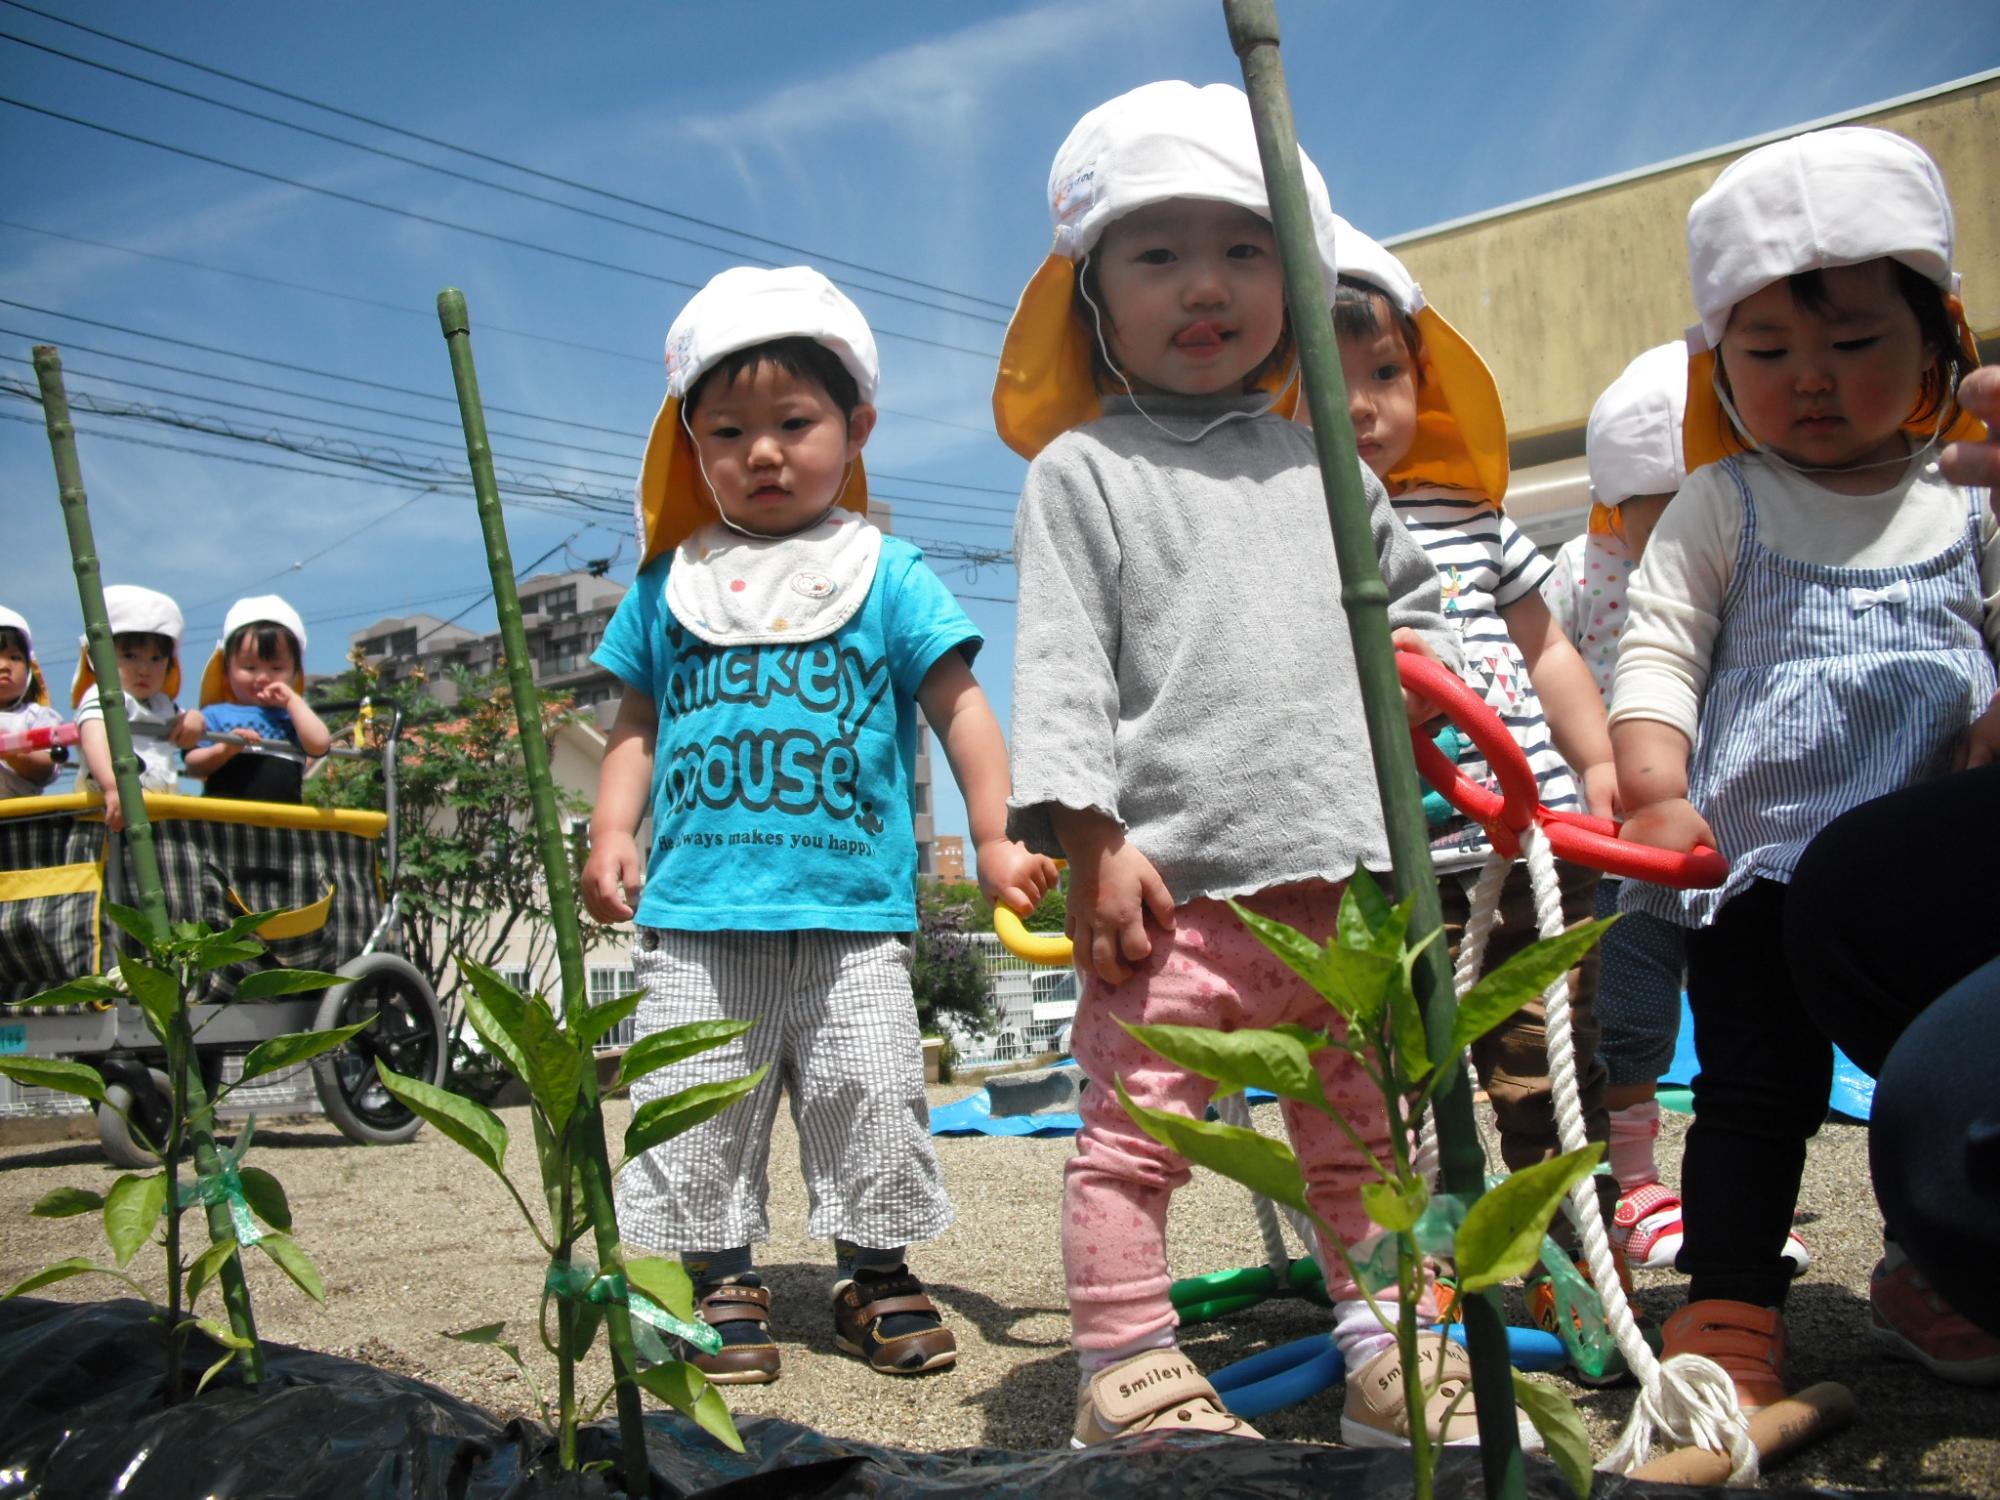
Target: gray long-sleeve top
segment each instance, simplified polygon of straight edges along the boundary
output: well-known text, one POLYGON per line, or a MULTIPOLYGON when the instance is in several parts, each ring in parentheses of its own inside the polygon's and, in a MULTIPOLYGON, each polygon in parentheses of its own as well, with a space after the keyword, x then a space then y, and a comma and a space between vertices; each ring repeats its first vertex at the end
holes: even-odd
MULTIPOLYGON (((1243 894, 1309 877, 1344 880, 1358 863, 1386 871, 1389 858, 1316 454, 1309 431, 1275 415, 1234 419, 1185 444, 1161 431, 1126 397, 1105 397, 1103 418, 1058 438, 1032 462, 1014 529, 1020 588, 1012 710, 1009 834, 1042 853, 1062 854, 1050 817, 1056 805, 1110 815, 1157 868, 1176 902, 1243 894)), ((1456 670, 1459 647, 1441 614, 1436 571, 1395 518, 1381 483, 1364 470, 1376 553, 1388 588, 1390 626, 1412 626, 1456 670)), ((1144 397, 1146 412, 1173 431, 1193 434, 1227 410, 1255 411, 1265 398, 1144 397)))

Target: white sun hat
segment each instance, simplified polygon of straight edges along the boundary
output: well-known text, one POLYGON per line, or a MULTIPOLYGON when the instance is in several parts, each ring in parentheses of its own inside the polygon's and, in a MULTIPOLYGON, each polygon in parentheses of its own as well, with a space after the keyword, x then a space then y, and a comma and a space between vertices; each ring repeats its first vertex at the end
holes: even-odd
MULTIPOLYGON (((720 360, 741 350, 784 338, 807 337, 830 349, 855 380, 862 403, 873 403, 879 384, 879 361, 875 339, 860 309, 820 272, 804 266, 777 268, 735 267, 719 273, 689 300, 668 330, 665 348, 667 394, 650 430, 637 487, 637 525, 643 541, 642 567, 718 516, 681 415, 686 395, 720 360)), ((866 517, 868 504, 865 472, 857 456, 837 503, 866 517)))
POLYGON ((308 641, 304 623, 294 608, 279 595, 250 596, 233 604, 226 615, 221 635, 203 673, 198 702, 203 706, 231 701, 231 692, 228 684, 225 653, 228 641, 240 630, 256 624, 279 625, 292 635, 297 648, 292 685, 295 691, 304 693, 304 662, 308 641))
MULTIPOLYGON (((1939 287, 1958 328, 1962 371, 1978 365, 1976 350, 1958 299, 1959 277, 1952 268, 1956 221, 1936 163, 1917 144, 1892 132, 1872 127, 1842 126, 1803 134, 1760 147, 1730 164, 1688 210, 1687 232, 1692 298, 1700 321, 1686 332, 1690 361, 1684 434, 1688 470, 1744 449, 1713 390, 1715 354, 1734 308, 1753 293, 1791 275, 1888 258, 1903 263, 1939 287)), ((1940 440, 1982 436, 1984 427, 1963 413, 1940 440)))
POLYGON ((33 685, 33 693, 29 701, 48 706, 48 699, 45 680, 34 652, 32 632, 25 617, 10 608, 0 605, 0 627, 12 628, 22 636, 25 653, 28 659, 30 680, 33 685))
MULTIPOLYGON (((1046 188, 1054 238, 1052 249, 1023 292, 1005 337, 993 393, 996 429, 1010 447, 1030 458, 1056 436, 1101 415, 1101 404, 1093 375, 1092 340, 1072 314, 1078 262, 1095 247, 1108 224, 1140 208, 1179 197, 1230 203, 1270 219, 1269 201, 1247 98, 1234 86, 1165 81, 1142 86, 1092 109, 1076 124, 1056 154, 1046 188)), ((1331 219, 1330 199, 1321 173, 1301 149, 1300 162, 1316 232, 1331 219)), ((1297 402, 1296 382, 1273 409, 1290 416, 1297 402)), ((1330 304, 1335 270, 1322 252, 1322 275, 1330 304)))
POLYGON ((1688 355, 1685 343, 1676 340, 1642 352, 1605 388, 1592 407, 1586 429, 1586 450, 1591 496, 1596 504, 1611 508, 1634 496, 1676 493, 1685 480, 1681 431, 1686 407, 1688 355))
MULTIPOLYGON (((168 698, 177 699, 181 679, 179 649, 184 627, 182 613, 173 599, 161 592, 134 585, 114 584, 103 587, 103 598, 111 634, 150 634, 165 637, 173 643, 173 652, 163 689, 168 698)), ((72 686, 72 706, 78 706, 86 693, 96 682, 87 636, 79 636, 79 660, 72 686)))
POLYGON ((1394 487, 1416 484, 1437 484, 1478 491, 1498 506, 1503 502, 1509 478, 1509 450, 1503 407, 1493 376, 1474 346, 1426 300, 1419 284, 1403 262, 1388 249, 1335 213, 1321 231, 1321 255, 1333 262, 1340 276, 1372 285, 1418 327, 1423 378, 1417 386, 1417 427, 1410 450, 1386 480, 1394 487))

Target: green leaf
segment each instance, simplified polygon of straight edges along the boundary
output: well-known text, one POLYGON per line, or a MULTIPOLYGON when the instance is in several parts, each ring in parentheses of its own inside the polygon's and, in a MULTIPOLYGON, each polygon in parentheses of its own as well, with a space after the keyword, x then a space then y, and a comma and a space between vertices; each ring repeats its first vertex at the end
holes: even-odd
POLYGON ((600 1039, 632 1014, 643 999, 645 992, 641 990, 591 1007, 584 1012, 571 1030, 578 1045, 585 1048, 594 1047, 600 1039))
POLYGON ((243 1002, 328 989, 346 983, 345 976, 321 971, 286 969, 268 969, 256 971, 244 977, 235 988, 234 998, 243 1002))
POLYGON ((233 1350, 247 1350, 255 1347, 255 1341, 238 1333, 226 1324, 210 1318, 199 1318, 194 1320, 196 1326, 211 1340, 225 1348, 233 1350))
POLYGON ((525 1368, 518 1346, 502 1337, 506 1327, 504 1321, 467 1329, 459 1332, 446 1332, 441 1336, 458 1341, 493 1347, 507 1355, 517 1367, 525 1368))
POLYGON ((267 951, 263 943, 252 940, 223 941, 223 936, 218 934, 202 940, 197 946, 193 967, 197 973, 204 973, 260 957, 267 951))
POLYGON ((1536 1261, 1545 1229, 1571 1186, 1593 1172, 1604 1148, 1601 1142, 1518 1170, 1474 1201, 1457 1233, 1454 1257, 1462 1289, 1476 1293, 1527 1272, 1536 1261))
POLYGON ((714 1388, 690 1363, 675 1361, 642 1369, 635 1376, 637 1383, 659 1399, 690 1417, 714 1438, 733 1451, 744 1452, 744 1446, 734 1427, 728 1408, 714 1388))
POLYGON ((650 1034, 637 1040, 621 1058, 615 1088, 622 1088, 658 1069, 722 1045, 748 1031, 754 1023, 734 1020, 714 1020, 688 1023, 650 1034))
POLYGON ((548 1118, 555 1135, 562 1136, 581 1100, 584 1061, 575 1042, 563 1033, 546 1004, 532 1000, 523 1007, 520 1038, 528 1069, 527 1080, 531 1093, 548 1118))
POLYGON ((493 1112, 482 1105, 438 1087, 393 1073, 379 1058, 375 1060, 379 1078, 392 1096, 504 1178, 504 1161, 509 1137, 505 1126, 493 1112))
POLYGON ((1406 1086, 1414 1085, 1428 1076, 1432 1068, 1423 1014, 1413 992, 1408 970, 1399 965, 1395 979, 1387 986, 1396 1076, 1406 1086))
POLYGON ((212 1281, 226 1262, 241 1248, 233 1238, 212 1242, 190 1265, 186 1280, 185 1299, 188 1306, 192 1307, 203 1289, 212 1281))
POLYGON ((1308 1046, 1295 1031, 1257 1030, 1223 1032, 1205 1028, 1164 1025, 1130 1025, 1120 1022, 1124 1030, 1145 1046, 1183 1068, 1220 1083, 1223 1095, 1248 1087, 1261 1087, 1285 1098, 1329 1109, 1311 1054, 1327 1045, 1322 1037, 1317 1048, 1308 1046))
POLYGON ((1400 1186, 1389 1182, 1367 1183, 1360 1190, 1364 1209, 1371 1221, 1392 1233, 1401 1233, 1414 1227, 1429 1202, 1428 1188, 1419 1180, 1400 1186))
MULTIPOLYGON (((229 1349, 218 1359, 204 1370, 197 1383, 195 1394, 200 1395, 207 1385, 231 1363, 238 1357, 237 1350, 229 1349)), ((200 1320, 206 1322, 210 1320, 200 1320)))
POLYGON ((490 969, 460 954, 458 964, 468 986, 463 993, 467 1017, 482 1040, 503 1061, 516 1078, 527 1084, 530 1075, 523 1039, 524 1016, 528 1001, 490 969))
POLYGON ((34 1204, 30 1211, 33 1216, 49 1218, 64 1218, 101 1210, 104 1202, 102 1195, 87 1189, 66 1186, 53 1189, 34 1204))
POLYGON ((276 1177, 264 1169, 253 1167, 242 1167, 239 1174, 245 1200, 252 1211, 267 1224, 280 1231, 289 1231, 292 1227, 292 1217, 285 1191, 276 1177))
POLYGON ((26 1086, 49 1088, 100 1103, 104 1100, 104 1082, 96 1070, 83 1064, 64 1060, 18 1056, 0 1058, 0 1074, 26 1086))
POLYGON ((1454 1051, 1469 1045, 1527 1004, 1538 998, 1563 974, 1573 968, 1617 918, 1613 917, 1586 922, 1556 937, 1535 941, 1479 980, 1460 1001, 1453 1029, 1454 1051))
POLYGON ((1338 912, 1337 945, 1357 951, 1372 951, 1374 936, 1390 918, 1392 907, 1375 876, 1363 867, 1357 866, 1346 885, 1338 912))
POLYGON ((1554 1461, 1570 1490, 1581 1500, 1588 1500, 1594 1476, 1593 1459, 1589 1436, 1572 1402, 1558 1387, 1533 1381, 1514 1371, 1513 1384, 1516 1406, 1526 1414, 1543 1440, 1547 1455, 1554 1461))
POLYGON ((1133 1120, 1151 1137, 1193 1162, 1229 1178, 1278 1203, 1306 1212, 1302 1176, 1296 1158, 1286 1144, 1256 1131, 1218 1122, 1198 1121, 1177 1113, 1140 1106, 1132 1101, 1120 1078, 1115 1084, 1118 1097, 1133 1120))
POLYGON ((170 1034, 174 1018, 183 1003, 177 976, 137 959, 127 958, 118 963, 118 980, 129 992, 149 1022, 156 1036, 164 1039, 170 1034))
POLYGON ((34 1291, 78 1275, 105 1270, 84 1257, 74 1257, 43 1268, 24 1279, 8 1290, 0 1300, 5 1300, 34 1291))
POLYGON ((258 1247, 278 1265, 296 1285, 315 1301, 324 1306, 325 1294, 323 1283, 312 1261, 288 1234, 274 1233, 265 1236, 258 1241, 258 1247))
POLYGON ((212 934, 205 930, 199 936, 197 941, 211 941, 221 943, 236 943, 257 939, 257 934, 262 927, 274 918, 288 914, 286 908, 275 908, 267 910, 240 914, 227 928, 212 934))
POLYGON ((375 1016, 371 1016, 362 1021, 331 1030, 283 1034, 273 1037, 258 1045, 245 1057, 241 1075, 235 1087, 251 1079, 301 1062, 344 1045, 348 1040, 374 1022, 375 1016))
POLYGON ((714 1116, 754 1090, 768 1071, 768 1064, 747 1077, 696 1086, 657 1100, 650 1101, 634 1112, 623 1141, 627 1157, 635 1157, 659 1143, 679 1135, 714 1116))
POLYGON ((629 1287, 641 1293, 663 1309, 684 1321, 691 1322, 695 1319, 692 1282, 686 1271, 678 1262, 659 1257, 639 1257, 624 1261, 624 1272, 629 1287))
POLYGON ((143 1177, 128 1174, 119 1177, 106 1196, 102 1213, 105 1233, 120 1267, 126 1266, 144 1244, 163 1213, 167 1198, 167 1183, 164 1171, 143 1177))
POLYGON ((1254 935, 1353 1025, 1371 1028, 1388 1003, 1384 986, 1392 980, 1397 967, 1393 961, 1365 950, 1331 945, 1324 947, 1284 924, 1263 917, 1233 901, 1231 907, 1254 935))
POLYGON ((99 1005, 116 1002, 122 998, 122 990, 106 976, 82 976, 21 1000, 8 1002, 11 1006, 36 1007, 81 1004, 99 1005))
POLYGON ((156 943, 159 935, 144 913, 131 907, 108 901, 101 908, 109 919, 150 951, 156 943))

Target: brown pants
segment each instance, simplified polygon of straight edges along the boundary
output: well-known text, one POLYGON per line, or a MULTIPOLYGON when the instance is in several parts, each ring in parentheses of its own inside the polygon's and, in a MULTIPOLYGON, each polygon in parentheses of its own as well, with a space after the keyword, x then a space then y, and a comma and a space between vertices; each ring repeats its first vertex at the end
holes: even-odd
MULTIPOLYGON (((1511 1172, 1560 1154, 1542 999, 1538 997, 1471 1045, 1472 1060, 1494 1109, 1504 1163, 1511 1172)), ((1597 1055, 1600 1031, 1595 1009, 1599 962, 1595 948, 1569 973, 1572 1025, 1580 1099, 1588 1141, 1608 1142, 1608 1113, 1604 1100, 1608 1071, 1597 1055)), ((1487 974, 1538 938, 1534 901, 1526 863, 1516 862, 1504 883, 1499 903, 1500 922, 1490 934, 1482 972, 1487 974)), ((1556 863, 1565 929, 1593 918, 1598 872, 1560 859, 1556 863)), ((1455 873, 1439 879, 1444 931, 1454 963, 1470 912, 1468 887, 1455 873)), ((1607 1226, 1615 1210, 1617 1191, 1614 1179, 1602 1174, 1596 1183, 1607 1226)), ((1550 1230, 1559 1243, 1572 1246, 1575 1238, 1566 1218, 1559 1216, 1550 1230)))

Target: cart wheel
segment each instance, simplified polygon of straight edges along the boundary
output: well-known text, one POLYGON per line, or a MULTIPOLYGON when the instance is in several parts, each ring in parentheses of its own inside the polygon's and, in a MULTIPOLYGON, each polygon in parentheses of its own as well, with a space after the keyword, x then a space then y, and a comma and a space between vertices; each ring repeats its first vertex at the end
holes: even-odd
POLYGON ((446 1065, 443 1017, 430 983, 410 963, 395 955, 379 953, 360 956, 339 969, 346 982, 327 991, 316 1016, 316 1029, 333 1029, 375 1016, 375 1024, 344 1045, 313 1060, 316 1089, 327 1115, 353 1140, 374 1144, 394 1144, 412 1139, 422 1123, 380 1084, 375 1065, 378 1056, 392 1072, 441 1086, 446 1065))
POLYGON ((142 1098, 135 1098, 132 1087, 124 1082, 107 1082, 103 1102, 95 1111, 100 1143, 107 1158, 116 1166, 138 1170, 156 1167, 159 1159, 132 1135, 126 1117, 134 1117, 142 1133, 156 1142, 164 1142, 170 1122, 171 1086, 167 1073, 157 1068, 146 1069, 151 1085, 142 1098))

